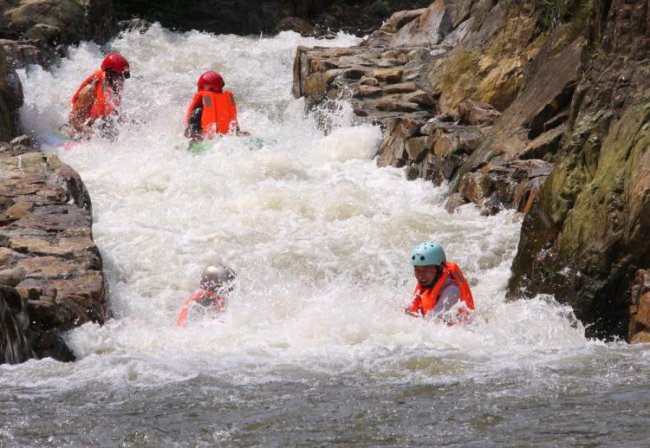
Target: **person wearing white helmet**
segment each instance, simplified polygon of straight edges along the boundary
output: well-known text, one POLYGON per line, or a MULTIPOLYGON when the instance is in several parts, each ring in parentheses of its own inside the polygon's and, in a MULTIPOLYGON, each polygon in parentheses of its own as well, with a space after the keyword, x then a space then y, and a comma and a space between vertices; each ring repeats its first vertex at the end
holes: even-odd
POLYGON ((457 321, 467 321, 470 314, 475 308, 471 290, 460 268, 454 263, 447 261, 445 253, 441 245, 434 241, 427 241, 417 245, 411 252, 411 263, 414 268, 414 275, 417 281, 411 305, 404 310, 407 314, 417 317, 436 316, 450 323, 457 321))
POLYGON ((187 298, 182 307, 176 322, 178 327, 185 327, 190 309, 194 306, 201 306, 211 314, 218 315, 225 311, 226 303, 228 296, 234 288, 236 275, 232 269, 228 267, 220 265, 213 265, 205 268, 201 276, 200 289, 187 298))

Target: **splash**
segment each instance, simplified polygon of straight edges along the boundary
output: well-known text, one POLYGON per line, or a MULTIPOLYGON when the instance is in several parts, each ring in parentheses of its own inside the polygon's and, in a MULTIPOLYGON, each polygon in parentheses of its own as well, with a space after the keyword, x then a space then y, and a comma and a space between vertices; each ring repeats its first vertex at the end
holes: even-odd
MULTIPOLYGON (((526 358, 539 350, 570 349, 586 345, 582 330, 552 299, 510 303, 503 299, 510 266, 516 247, 521 220, 512 212, 484 218, 470 205, 451 215, 444 210, 445 186, 436 188, 423 180, 406 181, 401 170, 377 167, 374 158, 381 139, 381 129, 371 125, 351 126, 351 110, 344 105, 328 120, 334 127, 326 136, 312 115, 305 114, 303 100, 291 97, 292 65, 297 45, 350 46, 359 40, 344 33, 329 41, 302 38, 288 31, 272 38, 257 39, 193 32, 177 35, 155 25, 144 33, 126 32, 110 44, 110 50, 122 52, 130 61, 132 77, 126 84, 123 105, 126 119, 115 142, 98 139, 78 144, 70 151, 54 148, 63 160, 79 171, 93 199, 94 237, 101 251, 110 288, 110 299, 116 318, 103 327, 88 324, 67 335, 83 368, 101 377, 117 374, 129 379, 129 366, 135 364, 142 382, 174 381, 199 371, 248 380, 258 375, 286 375, 285 365, 328 372, 358 371, 398 378, 459 374, 469 359, 497 369, 500 361, 526 358), (468 327, 447 327, 408 317, 402 311, 410 297, 414 281, 408 259, 410 247, 429 238, 442 242, 450 259, 460 264, 473 289, 478 311, 476 323, 468 327), (231 136, 218 139, 210 150, 198 155, 187 153, 182 121, 199 75, 206 70, 219 70, 238 103, 241 128, 250 132, 259 144, 231 136), (226 263, 238 272, 239 285, 222 320, 198 320, 182 330, 173 325, 184 298, 196 288, 204 265, 226 263)), ((20 73, 27 94, 21 114, 25 129, 38 141, 45 141, 66 119, 70 98, 80 81, 100 64, 103 48, 85 42, 49 72, 34 66, 20 73)))

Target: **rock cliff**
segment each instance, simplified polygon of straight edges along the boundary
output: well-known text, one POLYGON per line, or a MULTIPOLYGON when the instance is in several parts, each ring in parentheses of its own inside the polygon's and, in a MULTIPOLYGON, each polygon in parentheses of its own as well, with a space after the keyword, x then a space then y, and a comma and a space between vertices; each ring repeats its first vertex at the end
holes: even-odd
POLYGON ((590 334, 599 335, 629 336, 634 340, 638 331, 648 332, 647 317, 643 318, 644 293, 634 293, 633 284, 644 284, 644 271, 650 267, 650 97, 650 15, 647 2, 615 0, 610 3, 595 2, 596 9, 603 13, 601 27, 592 43, 590 58, 585 64, 569 112, 570 119, 559 154, 557 166, 542 189, 539 200, 524 221, 518 254, 513 265, 513 276, 510 283, 511 294, 553 293, 561 301, 572 305, 580 318, 591 324, 590 334), (628 327, 628 317, 632 315, 632 325, 628 327))

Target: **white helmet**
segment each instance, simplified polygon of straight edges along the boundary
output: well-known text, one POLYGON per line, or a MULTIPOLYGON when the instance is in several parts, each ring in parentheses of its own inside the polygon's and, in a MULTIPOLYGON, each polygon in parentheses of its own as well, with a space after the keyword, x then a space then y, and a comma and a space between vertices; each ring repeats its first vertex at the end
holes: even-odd
POLYGON ((202 274, 200 286, 204 289, 209 290, 217 290, 232 283, 236 276, 233 270, 228 267, 220 265, 207 266, 202 274))

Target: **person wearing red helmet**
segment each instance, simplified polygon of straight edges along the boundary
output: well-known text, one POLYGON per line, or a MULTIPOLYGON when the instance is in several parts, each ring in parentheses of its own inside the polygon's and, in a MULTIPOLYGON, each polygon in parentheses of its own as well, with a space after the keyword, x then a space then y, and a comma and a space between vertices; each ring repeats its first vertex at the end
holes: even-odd
POLYGON ((186 125, 185 136, 194 142, 212 138, 216 135, 222 135, 230 133, 240 133, 237 118, 237 110, 234 98, 230 91, 223 91, 225 83, 221 75, 214 71, 207 71, 201 75, 197 83, 197 92, 194 96, 187 111, 185 121, 186 125))
POLYGON ((103 135, 114 137, 115 133, 113 118, 118 115, 124 81, 130 77, 129 63, 120 53, 110 53, 104 58, 100 69, 85 79, 72 97, 72 109, 69 115, 69 122, 78 135, 87 135, 91 133, 96 122, 101 122, 100 131, 103 135))

